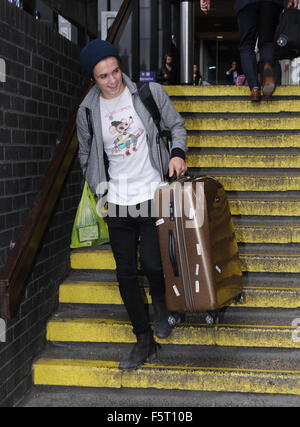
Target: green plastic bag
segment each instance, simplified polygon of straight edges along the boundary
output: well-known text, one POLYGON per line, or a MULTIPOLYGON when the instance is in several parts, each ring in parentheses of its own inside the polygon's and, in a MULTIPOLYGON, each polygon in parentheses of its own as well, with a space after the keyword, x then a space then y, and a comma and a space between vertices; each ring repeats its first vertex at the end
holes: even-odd
POLYGON ((87 181, 85 183, 81 199, 78 207, 73 227, 72 234, 71 243, 70 247, 73 249, 78 248, 99 245, 109 242, 109 237, 107 224, 101 216, 97 212, 96 208, 97 204, 94 196, 89 187, 87 181))

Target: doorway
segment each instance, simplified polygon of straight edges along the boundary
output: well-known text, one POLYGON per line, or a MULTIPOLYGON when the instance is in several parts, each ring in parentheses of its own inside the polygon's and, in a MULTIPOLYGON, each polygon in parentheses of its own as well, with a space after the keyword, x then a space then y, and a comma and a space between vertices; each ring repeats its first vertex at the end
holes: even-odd
POLYGON ((200 69, 204 80, 213 85, 227 85, 226 72, 231 66, 232 61, 237 61, 240 65, 239 49, 239 40, 227 40, 222 36, 217 36, 213 39, 202 40, 200 44, 200 69))

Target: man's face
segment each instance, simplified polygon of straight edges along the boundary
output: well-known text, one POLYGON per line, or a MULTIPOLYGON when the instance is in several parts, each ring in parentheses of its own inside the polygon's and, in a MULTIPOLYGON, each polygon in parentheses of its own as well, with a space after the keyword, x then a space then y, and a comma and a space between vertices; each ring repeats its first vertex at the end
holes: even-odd
POLYGON ((167 56, 166 59, 166 64, 171 65, 173 62, 173 58, 171 56, 167 56))
POLYGON ((122 74, 117 58, 113 57, 109 57, 102 60, 94 67, 93 74, 95 81, 101 90, 103 98, 111 99, 121 94, 125 86, 122 79, 122 74))

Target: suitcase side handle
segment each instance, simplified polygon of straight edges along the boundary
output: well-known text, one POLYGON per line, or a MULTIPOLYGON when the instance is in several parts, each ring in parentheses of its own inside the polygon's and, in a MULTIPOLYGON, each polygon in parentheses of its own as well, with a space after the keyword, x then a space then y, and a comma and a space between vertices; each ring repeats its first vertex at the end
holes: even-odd
POLYGON ((173 271, 175 277, 179 277, 179 271, 177 262, 176 257, 175 248, 175 244, 174 231, 171 229, 169 229, 169 243, 168 247, 169 251, 169 256, 173 271))

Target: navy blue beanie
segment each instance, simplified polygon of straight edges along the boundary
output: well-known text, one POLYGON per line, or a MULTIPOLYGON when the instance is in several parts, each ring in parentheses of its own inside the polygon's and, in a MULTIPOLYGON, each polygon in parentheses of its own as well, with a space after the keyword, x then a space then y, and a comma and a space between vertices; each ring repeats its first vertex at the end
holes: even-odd
POLYGON ((80 56, 80 60, 84 76, 88 79, 91 79, 94 67, 102 60, 108 57, 116 57, 120 62, 121 60, 118 50, 114 46, 108 42, 100 39, 95 39, 88 43, 82 50, 80 56))

